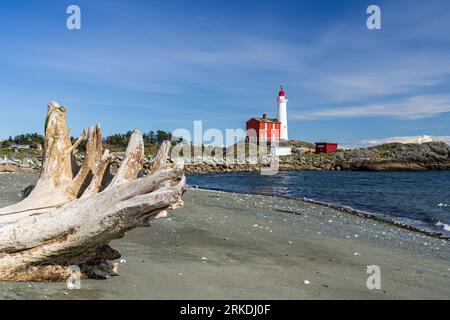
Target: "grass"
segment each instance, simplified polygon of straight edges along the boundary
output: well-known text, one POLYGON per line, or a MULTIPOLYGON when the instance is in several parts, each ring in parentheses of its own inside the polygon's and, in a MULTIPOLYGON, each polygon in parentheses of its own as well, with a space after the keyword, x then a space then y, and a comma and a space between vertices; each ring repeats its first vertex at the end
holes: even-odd
MULTIPOLYGON (((110 145, 110 144, 103 143, 103 149, 107 149, 112 153, 126 152, 126 147, 110 145)), ((146 156, 152 156, 156 155, 158 151, 160 146, 158 145, 145 145, 144 152, 146 156)))
POLYGON ((301 154, 301 157, 308 158, 333 158, 334 154, 335 153, 323 153, 319 154, 313 153, 305 153, 301 154))
POLYGON ((0 156, 2 159, 5 155, 9 158, 13 158, 20 159, 30 158, 41 157, 42 155, 42 151, 38 151, 34 149, 28 149, 18 150, 17 152, 12 150, 8 148, 0 148, 0 156))

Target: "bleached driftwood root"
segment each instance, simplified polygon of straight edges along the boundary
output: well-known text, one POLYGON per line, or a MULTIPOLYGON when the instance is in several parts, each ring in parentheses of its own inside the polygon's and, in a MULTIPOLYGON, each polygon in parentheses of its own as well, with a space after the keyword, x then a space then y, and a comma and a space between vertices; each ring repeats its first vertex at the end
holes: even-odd
POLYGON ((154 163, 149 176, 139 178, 144 160, 144 146, 141 132, 137 131, 132 134, 123 163, 113 178, 109 171, 110 155, 108 150, 103 151, 100 125, 91 127, 87 133, 83 132, 76 142, 72 145, 66 123, 66 109, 51 101, 48 107, 48 111, 45 128, 45 140, 43 165, 39 180, 30 195, 20 203, 0 210, 0 280, 23 281, 64 281, 71 275, 68 266, 78 265, 85 277, 106 278, 117 273, 117 265, 112 262, 121 255, 107 244, 112 240, 121 237, 126 232, 134 228, 149 226, 150 221, 166 216, 166 210, 178 208, 182 203, 181 197, 185 189, 185 178, 183 172, 183 163, 167 164, 170 142, 163 143, 154 163), (84 161, 79 168, 73 156, 83 139, 87 139, 84 161))

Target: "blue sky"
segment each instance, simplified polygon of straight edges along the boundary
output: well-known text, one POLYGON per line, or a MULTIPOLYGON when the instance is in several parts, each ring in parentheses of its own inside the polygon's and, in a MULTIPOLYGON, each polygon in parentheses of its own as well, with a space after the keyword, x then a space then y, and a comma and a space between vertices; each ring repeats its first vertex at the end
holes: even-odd
POLYGON ((193 128, 193 120, 202 120, 204 128, 243 128, 247 119, 265 113, 276 117, 276 97, 278 86, 283 83, 289 99, 288 110, 290 138, 312 141, 331 140, 346 144, 356 144, 364 140, 421 135, 450 137, 450 2, 446 0, 416 1, 374 1, 356 0, 334 1, 282 1, 249 0, 231 1, 206 0, 152 1, 79 0, 67 1, 28 0, 0 2, 0 109, 1 115, 0 138, 27 132, 42 132, 47 103, 54 99, 69 108, 68 121, 74 136, 90 124, 101 122, 105 135, 137 128, 145 131, 161 129, 193 128), (69 31, 66 27, 66 8, 71 4, 79 5, 82 12, 82 30, 69 31), (382 14, 382 30, 371 31, 366 28, 366 9, 371 4, 380 5, 382 14))

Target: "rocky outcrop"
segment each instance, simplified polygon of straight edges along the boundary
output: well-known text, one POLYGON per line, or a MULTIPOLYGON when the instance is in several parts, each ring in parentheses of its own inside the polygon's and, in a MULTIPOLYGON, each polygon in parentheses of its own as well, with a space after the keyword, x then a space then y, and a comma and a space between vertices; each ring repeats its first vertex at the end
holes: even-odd
POLYGON ((40 167, 40 160, 36 158, 36 159, 29 158, 21 159, 11 158, 11 159, 5 156, 2 158, 0 158, 0 172, 7 173, 17 172, 22 171, 29 171, 38 170, 40 167))
POLYGON ((420 144, 411 144, 391 143, 365 149, 338 151, 332 157, 342 169, 353 170, 397 170, 413 171, 424 170, 446 170, 450 169, 450 148, 447 144, 440 142, 432 142, 420 144))
POLYGON ((7 164, 0 164, 0 173, 11 173, 21 171, 21 168, 19 166, 7 164))
MULTIPOLYGON (((301 152, 297 149, 293 150, 293 155, 280 158, 280 171, 287 171, 316 170, 356 170, 379 171, 413 171, 436 170, 450 170, 450 148, 446 143, 433 142, 420 144, 410 144, 392 143, 363 149, 339 150, 333 153, 318 155, 311 153, 305 153, 301 152)), ((236 165, 216 164, 217 165, 202 163, 204 164, 190 165, 186 165, 186 171, 198 173, 207 173, 241 171, 257 171, 268 165, 250 164, 252 163, 236 165)))

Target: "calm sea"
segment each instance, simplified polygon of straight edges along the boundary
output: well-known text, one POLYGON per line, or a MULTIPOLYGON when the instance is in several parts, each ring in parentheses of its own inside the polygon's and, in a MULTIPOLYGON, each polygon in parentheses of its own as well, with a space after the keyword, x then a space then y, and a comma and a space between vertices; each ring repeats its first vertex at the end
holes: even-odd
POLYGON ((450 237, 450 171, 408 172, 359 172, 337 171, 335 172, 281 172, 273 176, 264 176, 257 173, 231 173, 207 175, 191 175, 187 177, 188 185, 201 188, 250 193, 287 196, 302 199, 310 199, 342 207, 348 207, 425 230, 442 233, 450 237))

